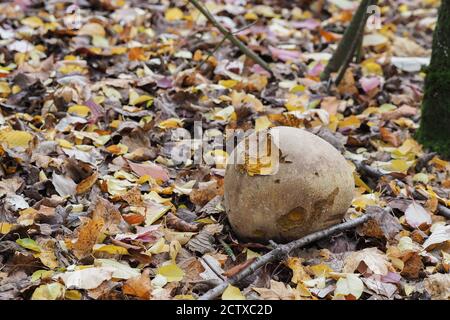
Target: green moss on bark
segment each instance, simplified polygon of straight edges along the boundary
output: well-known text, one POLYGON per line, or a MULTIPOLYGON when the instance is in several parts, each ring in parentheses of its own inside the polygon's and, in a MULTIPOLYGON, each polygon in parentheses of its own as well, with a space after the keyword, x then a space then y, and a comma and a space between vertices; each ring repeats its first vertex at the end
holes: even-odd
POLYGON ((422 121, 417 136, 418 140, 425 146, 445 156, 450 156, 450 71, 433 71, 428 74, 426 80, 424 101, 422 107, 422 121))
POLYGON ((417 139, 425 146, 437 152, 446 157, 450 157, 450 0, 443 0, 439 12, 439 16, 433 40, 433 49, 432 57, 425 83, 425 93, 422 108, 422 117, 420 127, 417 133, 417 139))

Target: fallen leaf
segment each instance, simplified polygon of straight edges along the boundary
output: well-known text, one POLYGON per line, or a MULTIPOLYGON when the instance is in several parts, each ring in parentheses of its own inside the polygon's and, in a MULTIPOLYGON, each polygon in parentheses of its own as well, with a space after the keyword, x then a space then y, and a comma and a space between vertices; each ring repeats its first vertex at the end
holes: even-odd
POLYGON ((231 285, 228 285, 228 286, 222 294, 222 300, 246 300, 245 296, 241 293, 240 289, 231 285))
POLYGON ((66 288, 71 289, 85 289, 87 290, 96 288, 105 281, 112 278, 113 271, 105 268, 91 267, 93 268, 89 268, 73 271, 69 271, 58 275, 55 277, 60 278, 64 281, 66 288))
POLYGON ((185 274, 183 270, 177 266, 173 261, 169 263, 159 267, 157 270, 157 274, 163 276, 167 279, 167 282, 181 281, 183 278, 185 274))
POLYGON ((424 242, 423 247, 429 251, 433 249, 438 245, 444 244, 450 241, 450 224, 449 226, 437 225, 432 232, 432 233, 428 239, 424 242))
POLYGON ((405 218, 407 223, 413 228, 417 228, 424 224, 429 225, 431 225, 432 221, 431 216, 421 205, 415 202, 412 202, 408 207, 405 212, 405 218))
POLYGON ((76 191, 77 185, 72 179, 68 177, 63 175, 59 175, 54 173, 52 177, 52 182, 56 190, 60 196, 64 197, 68 196, 72 196, 76 194, 76 191))
POLYGON ((153 289, 152 286, 149 275, 149 271, 147 268, 140 276, 128 279, 123 285, 123 293, 129 295, 135 296, 148 301, 151 297, 151 293, 153 289))
POLYGON ((360 268, 360 264, 364 263, 367 268, 371 273, 380 275, 384 275, 388 274, 390 265, 388 258, 380 251, 376 248, 367 248, 360 251, 352 252, 345 260, 345 265, 343 269, 343 273, 351 273, 360 268))
POLYGON ((364 285, 363 283, 357 275, 353 274, 349 274, 345 277, 341 278, 337 281, 336 286, 335 293, 334 291, 335 296, 342 296, 346 297, 350 295, 355 299, 359 299, 360 298, 362 294, 364 289, 364 285))
POLYGON ((61 284, 56 282, 54 283, 46 284, 42 285, 35 289, 35 290, 32 295, 31 300, 56 300, 60 299, 64 297, 65 291, 65 287, 61 284))

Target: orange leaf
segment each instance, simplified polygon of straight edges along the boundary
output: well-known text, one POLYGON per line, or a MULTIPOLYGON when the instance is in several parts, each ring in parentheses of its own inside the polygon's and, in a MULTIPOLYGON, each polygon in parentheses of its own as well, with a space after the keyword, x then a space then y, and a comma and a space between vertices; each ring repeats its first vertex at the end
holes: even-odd
POLYGON ((145 57, 144 49, 140 47, 133 47, 135 48, 131 48, 128 53, 128 58, 133 61, 143 61, 147 60, 146 55, 145 57))
POLYGON ((76 192, 77 194, 81 194, 86 192, 90 190, 97 180, 98 178, 98 173, 96 172, 95 171, 92 175, 86 178, 79 183, 76 188, 76 192))
POLYGON ((129 295, 135 296, 148 301, 151 297, 152 287, 149 275, 149 270, 145 269, 143 273, 140 276, 132 278, 126 281, 123 285, 123 293, 129 295))
POLYGON ((399 140, 396 134, 395 134, 388 129, 384 127, 383 127, 381 128, 380 129, 380 133, 382 140, 393 145, 394 147, 398 147, 400 144, 399 140))

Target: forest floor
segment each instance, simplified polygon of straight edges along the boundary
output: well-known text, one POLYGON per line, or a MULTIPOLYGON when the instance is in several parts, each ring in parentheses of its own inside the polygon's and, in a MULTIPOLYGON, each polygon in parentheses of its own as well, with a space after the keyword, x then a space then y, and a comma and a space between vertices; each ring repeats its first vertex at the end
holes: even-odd
POLYGON ((222 299, 448 299, 450 295, 450 163, 421 147, 413 138, 419 123, 426 65, 431 55, 432 36, 439 4, 437 0, 379 1, 380 20, 370 20, 358 62, 352 63, 339 87, 318 79, 351 19, 358 2, 345 0, 314 1, 301 7, 289 7, 290 1, 206 1, 207 8, 225 26, 269 64, 272 75, 244 55, 186 1, 98 0, 61 1, 19 0, 0 3, 0 299, 195 299, 247 267, 252 261, 273 249, 271 245, 239 241, 228 224, 223 203, 224 160, 228 155, 220 142, 226 129, 261 130, 276 126, 304 127, 337 147, 355 169, 354 199, 345 219, 349 221, 370 213, 375 217, 366 223, 293 251, 284 261, 272 262, 223 292, 222 299), (175 156, 199 147, 181 137, 191 136, 198 125, 203 129, 202 146, 210 146, 202 160, 175 156))

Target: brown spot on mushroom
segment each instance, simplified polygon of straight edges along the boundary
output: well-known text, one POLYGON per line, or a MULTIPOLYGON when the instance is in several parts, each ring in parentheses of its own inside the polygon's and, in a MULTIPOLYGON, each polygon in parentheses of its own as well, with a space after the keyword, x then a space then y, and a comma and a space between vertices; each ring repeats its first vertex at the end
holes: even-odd
POLYGON ((303 207, 300 206, 293 209, 289 212, 286 214, 282 216, 277 220, 277 224, 284 230, 287 230, 298 227, 302 225, 305 219, 304 220, 306 211, 303 207))

